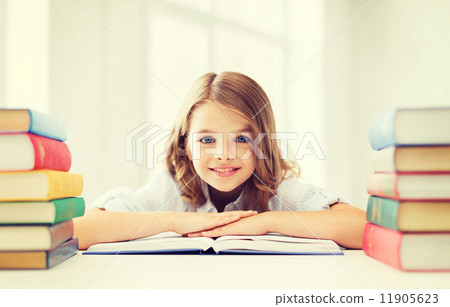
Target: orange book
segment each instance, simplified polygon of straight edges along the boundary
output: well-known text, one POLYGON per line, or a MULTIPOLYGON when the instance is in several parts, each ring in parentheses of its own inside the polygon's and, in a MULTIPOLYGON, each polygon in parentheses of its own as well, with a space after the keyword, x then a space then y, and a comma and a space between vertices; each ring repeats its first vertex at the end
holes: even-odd
POLYGON ((369 223, 367 223, 364 230, 363 239, 363 250, 367 255, 376 259, 395 268, 406 271, 450 271, 450 232, 444 232, 427 233, 417 232, 409 233, 397 231, 369 223))
POLYGON ((66 126, 64 121, 49 115, 30 109, 0 109, 0 134, 5 133, 21 133, 28 132, 65 142, 66 136, 66 126))
POLYGON ((66 172, 50 170, 37 170, 33 171, 7 172, 0 173, 0 201, 18 201, 45 200, 73 197, 81 195, 83 188, 83 179, 81 174, 70 173, 66 172))
POLYGON ((48 269, 62 262, 76 254, 78 250, 78 238, 72 238, 50 250, 34 251, 8 251, 0 252, 0 269, 48 269))

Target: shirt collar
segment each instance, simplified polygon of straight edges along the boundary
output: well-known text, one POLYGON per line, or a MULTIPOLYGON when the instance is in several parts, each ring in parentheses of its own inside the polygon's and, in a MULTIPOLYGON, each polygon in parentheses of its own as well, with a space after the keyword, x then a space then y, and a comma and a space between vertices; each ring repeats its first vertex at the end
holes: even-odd
MULTIPOLYGON (((197 212, 217 212, 217 210, 210 198, 208 185, 204 180, 200 178, 202 190, 206 198, 206 202, 202 206, 198 208, 197 212)), ((244 187, 239 196, 235 201, 230 203, 225 206, 224 211, 227 211, 242 210, 241 200, 242 198, 243 192, 246 188, 244 187)))

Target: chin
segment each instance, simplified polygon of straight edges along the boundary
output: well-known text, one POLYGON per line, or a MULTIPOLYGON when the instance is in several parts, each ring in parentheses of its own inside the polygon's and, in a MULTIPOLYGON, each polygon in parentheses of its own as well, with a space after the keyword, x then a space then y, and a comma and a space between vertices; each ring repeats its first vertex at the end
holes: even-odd
POLYGON ((238 187, 238 186, 227 187, 214 185, 210 185, 214 188, 219 191, 224 192, 228 192, 232 191, 238 187))
POLYGON ((211 182, 215 184, 210 184, 212 187, 219 191, 224 192, 230 192, 235 190, 241 187, 245 182, 245 181, 243 182, 236 182, 233 184, 228 184, 213 182, 211 182))

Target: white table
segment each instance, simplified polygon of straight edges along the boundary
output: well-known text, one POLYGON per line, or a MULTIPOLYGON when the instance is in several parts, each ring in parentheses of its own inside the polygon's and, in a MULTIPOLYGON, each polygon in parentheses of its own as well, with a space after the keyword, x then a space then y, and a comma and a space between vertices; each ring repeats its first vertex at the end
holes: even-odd
POLYGON ((120 255, 116 256, 100 255, 84 255, 80 253, 49 270, 0 270, 0 288, 70 288, 74 289, 85 288, 147 288, 160 289, 164 288, 211 289, 238 289, 242 288, 259 289, 351 289, 422 288, 450 289, 450 273, 416 273, 399 271, 369 257, 360 250, 347 250, 343 256, 295 256, 229 255, 120 255))

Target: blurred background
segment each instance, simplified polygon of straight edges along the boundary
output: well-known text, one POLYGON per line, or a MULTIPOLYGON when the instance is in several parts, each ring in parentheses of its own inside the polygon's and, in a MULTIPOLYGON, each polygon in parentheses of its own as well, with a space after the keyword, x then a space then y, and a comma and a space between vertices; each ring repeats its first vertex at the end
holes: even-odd
POLYGON ((368 143, 367 130, 372 121, 395 107, 441 106, 450 104, 450 1, 371 0, 263 0, 153 0, 104 1, 100 0, 0 0, 0 107, 19 107, 32 108, 62 119, 67 123, 69 147, 72 153, 73 162, 71 171, 83 174, 85 182, 84 196, 88 204, 109 189, 122 186, 137 188, 147 182, 155 170, 126 160, 126 135, 145 122, 170 130, 176 114, 190 86, 195 79, 207 72, 238 71, 248 75, 260 84, 271 99, 277 122, 278 132, 297 132, 297 140, 289 140, 291 151, 295 154, 305 133, 313 133, 326 158, 319 160, 316 154, 305 155, 299 162, 304 176, 310 181, 327 189, 339 191, 352 199, 356 206, 365 209, 367 200, 365 185, 366 177, 371 171, 372 151, 368 143))

